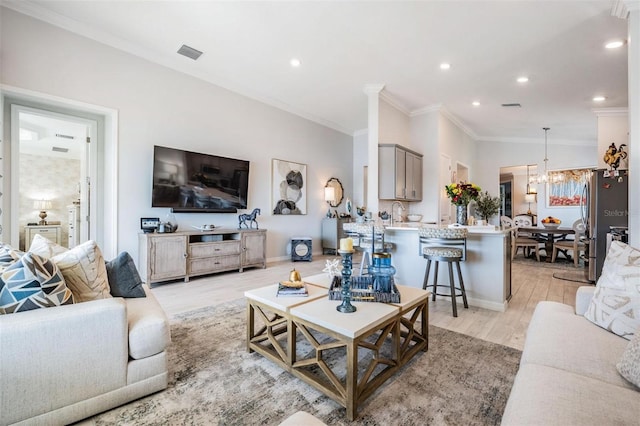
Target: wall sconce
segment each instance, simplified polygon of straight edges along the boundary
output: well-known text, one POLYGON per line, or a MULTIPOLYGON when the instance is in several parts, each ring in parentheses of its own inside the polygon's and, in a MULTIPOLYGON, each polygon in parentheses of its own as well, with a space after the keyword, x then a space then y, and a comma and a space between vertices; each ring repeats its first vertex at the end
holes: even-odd
POLYGON ((532 213, 530 207, 531 203, 535 203, 536 201, 536 194, 534 193, 530 194, 525 194, 525 202, 527 202, 529 206, 528 209, 527 214, 531 215, 532 213))
POLYGON ((40 212, 39 216, 41 219, 39 223, 39 225, 46 225, 47 223, 45 219, 47 217, 47 213, 46 210, 50 210, 52 207, 52 201, 43 199, 41 200, 35 200, 33 205, 34 209, 39 210, 40 210, 40 212))
POLYGON ((324 197, 325 201, 331 205, 331 204, 335 203, 335 188, 333 187, 328 186, 324 188, 324 197))

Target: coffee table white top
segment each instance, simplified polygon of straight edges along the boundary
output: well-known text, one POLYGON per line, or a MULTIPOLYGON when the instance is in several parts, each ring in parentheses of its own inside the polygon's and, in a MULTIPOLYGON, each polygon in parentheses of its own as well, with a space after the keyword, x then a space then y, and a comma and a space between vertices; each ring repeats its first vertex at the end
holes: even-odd
POLYGON ((420 301, 426 299, 430 296, 431 292, 426 290, 423 290, 418 288, 401 285, 396 285, 396 287, 400 293, 400 303, 391 303, 394 305, 399 307, 403 312, 406 308, 410 307, 420 301))
POLYGON ((321 274, 312 275, 307 277, 303 277, 303 281, 319 286, 329 289, 329 288, 331 284, 332 280, 327 273, 319 273, 321 274))
POLYGON ((332 300, 325 298, 321 298, 303 304, 290 309, 290 313, 295 319, 296 317, 340 334, 349 338, 355 338, 372 329, 399 313, 399 308, 396 306, 382 303, 360 302, 351 302, 357 308, 356 312, 350 313, 340 313, 335 309, 342 301, 332 300))
POLYGON ((266 305, 284 312, 289 312, 290 308, 302 304, 306 303, 317 298, 328 297, 328 292, 326 288, 310 284, 307 284, 308 296, 304 297, 296 296, 277 296, 278 283, 268 286, 246 291, 244 294, 248 299, 263 303, 266 305))

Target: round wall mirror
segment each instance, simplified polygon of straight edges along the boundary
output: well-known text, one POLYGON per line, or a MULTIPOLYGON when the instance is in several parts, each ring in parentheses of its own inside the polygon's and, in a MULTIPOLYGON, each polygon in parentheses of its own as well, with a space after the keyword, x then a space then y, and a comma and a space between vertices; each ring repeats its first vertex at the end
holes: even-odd
POLYGON ((342 202, 343 198, 343 187, 340 181, 336 178, 330 178, 324 188, 333 188, 333 194, 329 194, 331 193, 330 189, 329 191, 325 190, 325 200, 331 207, 335 207, 339 206, 342 202))

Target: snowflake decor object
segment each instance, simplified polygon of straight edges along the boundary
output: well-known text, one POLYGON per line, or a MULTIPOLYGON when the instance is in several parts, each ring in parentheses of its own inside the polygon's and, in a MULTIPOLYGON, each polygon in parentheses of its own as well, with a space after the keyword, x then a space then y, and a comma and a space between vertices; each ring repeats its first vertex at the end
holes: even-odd
POLYGON ((322 270, 328 274, 330 278, 340 275, 339 267, 340 261, 340 259, 337 259, 333 260, 326 260, 326 267, 322 270))

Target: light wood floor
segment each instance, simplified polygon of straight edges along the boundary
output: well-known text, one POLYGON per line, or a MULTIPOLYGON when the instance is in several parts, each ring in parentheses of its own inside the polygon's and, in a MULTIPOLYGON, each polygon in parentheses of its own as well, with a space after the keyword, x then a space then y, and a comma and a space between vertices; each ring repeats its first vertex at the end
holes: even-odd
MULTIPOLYGON (((537 302, 546 300, 555 301, 575 306, 575 294, 578 287, 585 284, 553 278, 553 273, 561 270, 513 263, 512 272, 512 298, 506 312, 497 312, 470 306, 467 310, 458 304, 458 318, 452 317, 450 299, 439 299, 430 304, 430 324, 474 337, 501 344, 522 350, 524 343, 525 333, 537 302)), ((232 272, 194 278, 188 284, 182 281, 154 284, 152 288, 153 292, 169 316, 184 312, 241 298, 246 290, 260 287, 288 278, 290 270, 295 267, 303 276, 320 273, 324 267, 326 260, 334 256, 314 256, 313 262, 293 262, 287 261, 271 263, 266 269, 254 268, 246 270, 242 273, 232 272)))

